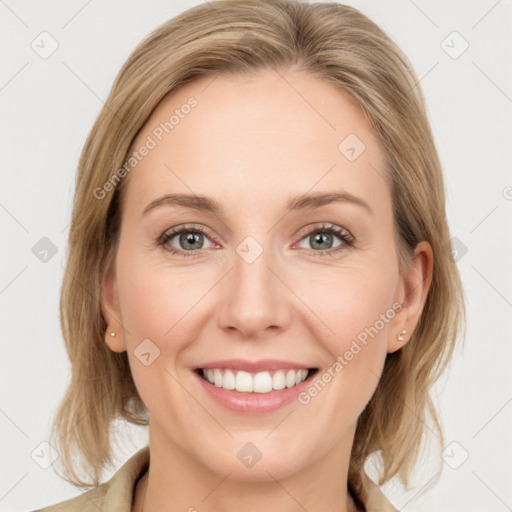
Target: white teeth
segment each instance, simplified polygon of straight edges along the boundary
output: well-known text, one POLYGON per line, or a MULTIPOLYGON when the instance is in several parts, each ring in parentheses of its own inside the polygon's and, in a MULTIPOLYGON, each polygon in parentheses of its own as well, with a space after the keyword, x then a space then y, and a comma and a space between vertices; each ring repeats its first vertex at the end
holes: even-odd
POLYGON ((296 383, 296 372, 293 370, 289 370, 286 375, 285 381, 286 385, 287 388, 293 387, 296 383))
POLYGON ((214 373, 213 377, 214 379, 214 383, 216 387, 222 387, 223 383, 223 377, 221 371, 218 369, 214 369, 214 373))
POLYGON ((253 391, 259 393, 269 393, 272 389, 272 378, 269 372, 260 372, 255 375, 253 379, 253 391))
POLYGON ((222 388, 229 390, 232 390, 236 388, 236 385, 235 376, 231 370, 227 370, 224 372, 222 388))
POLYGON ((272 388, 275 390, 280 390, 285 388, 285 377, 284 372, 283 370, 279 370, 274 373, 274 375, 272 379, 272 388))
POLYGON ((305 380, 308 374, 308 369, 290 370, 278 370, 273 372, 265 371, 253 374, 245 371, 239 371, 225 370, 218 368, 213 369, 203 369, 202 374, 209 382, 217 387, 221 387, 227 390, 235 390, 239 392, 270 393, 273 390, 281 390, 285 388, 290 388, 301 383, 305 380))
POLYGON ((242 392, 253 392, 253 380, 249 372, 242 371, 238 371, 236 376, 235 385, 237 391, 242 392))

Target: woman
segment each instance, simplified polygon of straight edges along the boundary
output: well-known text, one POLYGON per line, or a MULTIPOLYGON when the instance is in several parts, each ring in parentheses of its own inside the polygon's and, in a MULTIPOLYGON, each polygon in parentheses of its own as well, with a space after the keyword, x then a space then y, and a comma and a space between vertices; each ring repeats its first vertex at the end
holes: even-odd
POLYGON ((365 472, 364 463, 371 454, 381 454, 381 485, 397 475, 406 483, 417 457, 427 416, 442 434, 428 391, 448 363, 463 319, 463 301, 459 276, 450 249, 441 169, 417 79, 398 47, 372 22, 354 8, 336 4, 309 4, 283 0, 226 0, 196 6, 161 26, 136 48, 121 71, 81 153, 61 305, 62 326, 72 367, 72 381, 55 419, 53 434, 66 480, 78 486, 96 486, 84 495, 41 510, 283 510, 395 511, 365 472), (124 464, 109 482, 99 485, 99 472, 112 460, 109 427, 117 417, 149 428, 149 444, 124 464), (83 468, 75 467, 74 452, 83 460, 83 468))

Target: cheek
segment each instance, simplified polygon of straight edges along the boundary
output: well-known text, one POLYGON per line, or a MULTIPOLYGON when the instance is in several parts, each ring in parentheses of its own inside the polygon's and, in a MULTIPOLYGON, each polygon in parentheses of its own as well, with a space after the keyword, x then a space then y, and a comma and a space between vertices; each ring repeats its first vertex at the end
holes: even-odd
POLYGON ((198 303, 205 292, 197 283, 187 286, 191 281, 190 277, 174 274, 167 269, 158 267, 142 258, 125 258, 123 262, 119 262, 117 273, 119 303, 122 316, 121 320, 125 329, 126 346, 130 357, 133 361, 132 367, 135 379, 137 370, 140 365, 135 359, 145 345, 151 355, 155 354, 156 367, 161 365, 163 358, 157 359, 160 355, 164 356, 169 370, 174 372, 176 365, 176 358, 191 338, 190 320, 193 316, 193 306, 198 303))
POLYGON ((179 310, 180 299, 177 292, 166 279, 143 267, 132 267, 118 273, 118 284, 120 307, 123 316, 122 320, 127 332, 127 342, 131 345, 140 341, 140 337, 157 340, 161 338, 165 332, 172 328, 179 310))
POLYGON ((398 269, 395 261, 391 256, 388 262, 381 259, 373 265, 365 264, 360 267, 341 268, 337 271, 318 276, 308 286, 309 292, 304 289, 301 296, 327 327, 321 331, 325 334, 319 340, 330 356, 329 367, 317 376, 320 381, 313 387, 314 382, 303 398, 305 403, 311 403, 316 414, 320 414, 325 403, 331 403, 332 421, 337 424, 349 421, 355 421, 375 391, 387 353, 387 341, 392 332, 393 320, 398 312, 393 307, 395 300, 394 295, 398 278, 398 269))
POLYGON ((117 269, 117 284, 122 320, 132 344, 137 342, 140 337, 158 340, 173 339, 173 347, 178 340, 189 338, 180 335, 186 330, 190 334, 190 320, 194 315, 194 309, 212 286, 214 279, 202 274, 200 278, 194 276, 194 271, 173 268, 164 257, 156 258, 153 251, 142 252, 135 242, 128 239, 118 252, 117 269))
POLYGON ((168 266, 156 265, 143 256, 126 257, 130 252, 125 250, 123 258, 118 261, 117 272, 117 285, 120 310, 122 314, 121 320, 125 329, 125 337, 129 361, 134 381, 145 406, 156 417, 163 415, 164 421, 171 421, 165 416, 168 410, 180 410, 183 406, 183 391, 176 381, 179 377, 180 355, 195 336, 193 321, 195 308, 212 284, 206 283, 200 285, 188 275, 168 271, 168 266), (164 401, 169 404, 169 409, 162 410, 161 405, 164 401))
POLYGON ((390 322, 394 317, 396 313, 392 307, 398 278, 398 270, 391 260, 388 266, 382 263, 374 266, 365 265, 336 269, 329 269, 316 273, 314 279, 302 280, 302 286, 297 295, 302 299, 321 321, 325 325, 323 341, 333 358, 348 349, 352 340, 359 338, 363 339, 369 328, 376 327, 379 332, 377 336, 372 328, 373 338, 381 340, 387 337, 390 322))

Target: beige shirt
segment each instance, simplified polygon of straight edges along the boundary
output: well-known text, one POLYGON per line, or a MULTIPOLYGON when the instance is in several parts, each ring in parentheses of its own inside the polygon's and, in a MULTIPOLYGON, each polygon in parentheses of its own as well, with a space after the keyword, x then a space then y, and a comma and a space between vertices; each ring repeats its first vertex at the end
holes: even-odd
MULTIPOLYGON (((76 497, 38 510, 33 512, 99 512, 131 512, 134 491, 138 480, 146 471, 149 465, 149 446, 146 446, 133 455, 108 481, 76 497)), ((371 490, 366 508, 368 512, 398 512, 386 498, 377 485, 371 483, 371 490)))

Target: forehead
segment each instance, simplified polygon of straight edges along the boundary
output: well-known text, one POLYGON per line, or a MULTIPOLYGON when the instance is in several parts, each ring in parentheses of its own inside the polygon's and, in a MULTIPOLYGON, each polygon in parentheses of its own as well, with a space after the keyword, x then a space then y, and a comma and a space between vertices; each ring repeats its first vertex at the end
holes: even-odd
POLYGON ((390 196, 384 177, 384 154, 375 133, 358 107, 345 93, 331 83, 302 72, 286 72, 262 71, 251 75, 220 75, 203 77, 182 86, 165 97, 152 114, 134 142, 132 149, 136 150, 144 145, 153 146, 131 172, 126 194, 126 207, 140 210, 157 195, 173 192, 204 195, 236 201, 238 205, 266 201, 271 196, 286 201, 288 197, 310 192, 316 192, 342 188, 365 197, 390 196))

